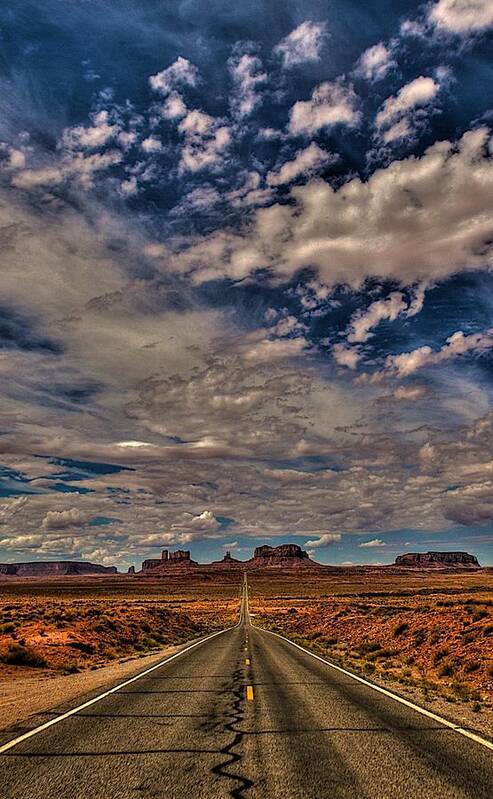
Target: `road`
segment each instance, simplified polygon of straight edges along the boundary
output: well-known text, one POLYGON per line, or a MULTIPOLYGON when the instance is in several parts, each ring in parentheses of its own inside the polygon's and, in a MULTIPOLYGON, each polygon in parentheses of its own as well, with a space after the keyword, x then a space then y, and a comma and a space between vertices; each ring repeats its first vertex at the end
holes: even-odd
POLYGON ((264 799, 452 799, 490 799, 493 795, 493 751, 473 740, 310 656, 285 640, 252 626, 244 597, 239 625, 199 644, 139 678, 58 721, 66 707, 30 720, 30 737, 12 744, 19 730, 1 741, 11 745, 0 757, 0 799, 188 799, 228 797, 264 799), (32 730, 49 721, 53 725, 32 734, 32 730))

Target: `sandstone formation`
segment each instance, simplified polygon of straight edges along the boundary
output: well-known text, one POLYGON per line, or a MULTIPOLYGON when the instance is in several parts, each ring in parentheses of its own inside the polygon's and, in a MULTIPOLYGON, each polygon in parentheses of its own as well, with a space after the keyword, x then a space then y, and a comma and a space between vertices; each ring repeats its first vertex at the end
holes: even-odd
POLYGON ((465 552, 454 551, 448 552, 407 553, 396 557, 395 565, 410 568, 447 568, 468 569, 481 568, 479 563, 476 557, 465 552))
POLYGON ((87 562, 65 561, 53 561, 49 562, 37 562, 4 564, 0 564, 0 574, 22 577, 38 577, 84 575, 103 574, 117 574, 117 568, 104 566, 87 562))
POLYGON ((232 557, 230 552, 227 551, 224 556, 222 560, 212 562, 211 567, 219 569, 241 569, 245 564, 241 561, 232 557))
POLYGON ((142 562, 142 572, 146 572, 159 573, 177 569, 186 570, 192 569, 198 566, 196 561, 191 560, 190 555, 190 551, 180 550, 171 553, 163 549, 161 559, 147 559, 142 562))
POLYGON ((306 551, 303 551, 300 546, 293 544, 284 544, 276 547, 265 545, 255 548, 253 557, 243 565, 245 568, 250 569, 273 567, 284 568, 312 566, 317 566, 309 557, 306 551))

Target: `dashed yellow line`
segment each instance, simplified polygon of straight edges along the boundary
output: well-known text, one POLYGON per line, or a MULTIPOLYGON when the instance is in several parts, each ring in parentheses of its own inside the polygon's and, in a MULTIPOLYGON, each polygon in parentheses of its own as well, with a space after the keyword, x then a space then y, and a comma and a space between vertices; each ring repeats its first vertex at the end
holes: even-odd
POLYGON ((254 697, 253 687, 250 685, 249 684, 246 688, 246 697, 247 701, 253 701, 254 697))
POLYGON ((250 659, 248 658, 246 658, 245 663, 248 667, 250 664, 250 659))

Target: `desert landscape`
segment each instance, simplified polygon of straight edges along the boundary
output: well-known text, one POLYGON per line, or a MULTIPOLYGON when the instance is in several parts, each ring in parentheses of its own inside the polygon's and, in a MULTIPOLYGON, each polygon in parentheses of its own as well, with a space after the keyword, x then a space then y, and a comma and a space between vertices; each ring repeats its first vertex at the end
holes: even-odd
POLYGON ((376 567, 337 567, 317 565, 295 544, 276 547, 258 547, 250 560, 241 563, 227 553, 222 561, 200 565, 185 552, 172 553, 142 564, 143 568, 135 574, 118 574, 115 570, 87 572, 87 565, 67 568, 58 564, 45 564, 43 577, 39 563, 32 578, 4 571, 0 589, 0 690, 38 680, 45 685, 56 678, 104 669, 109 663, 123 664, 145 658, 237 622, 243 573, 248 573, 251 618, 255 624, 281 634, 352 671, 430 705, 455 718, 473 717, 476 725, 487 730, 493 719, 493 570, 481 568, 467 553, 435 553, 435 557, 398 558, 395 565, 376 567))

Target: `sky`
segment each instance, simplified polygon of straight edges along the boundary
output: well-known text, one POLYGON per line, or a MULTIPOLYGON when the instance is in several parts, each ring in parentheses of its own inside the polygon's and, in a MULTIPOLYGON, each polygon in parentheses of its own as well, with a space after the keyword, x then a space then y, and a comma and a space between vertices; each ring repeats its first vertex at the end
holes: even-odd
POLYGON ((298 543, 323 563, 389 563, 401 552, 460 548, 493 565, 493 279, 493 117, 492 6, 490 0, 438 0, 425 4, 400 0, 246 0, 241 3, 210 0, 4 0, 0 18, 0 561, 82 559, 126 568, 167 548, 187 548, 202 562, 221 557, 226 550, 246 560, 258 544, 298 543))

